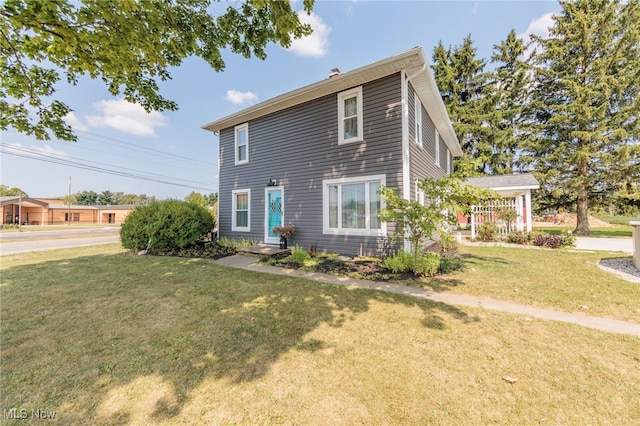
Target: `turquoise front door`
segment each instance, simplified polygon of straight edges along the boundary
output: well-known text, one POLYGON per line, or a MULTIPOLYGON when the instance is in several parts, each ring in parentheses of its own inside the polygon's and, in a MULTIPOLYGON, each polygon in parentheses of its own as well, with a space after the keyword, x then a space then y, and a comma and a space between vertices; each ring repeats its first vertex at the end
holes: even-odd
POLYGON ((273 229, 274 227, 283 225, 283 214, 284 210, 283 201, 283 188, 266 188, 266 219, 265 242, 275 244, 279 243, 279 236, 273 233, 273 229))

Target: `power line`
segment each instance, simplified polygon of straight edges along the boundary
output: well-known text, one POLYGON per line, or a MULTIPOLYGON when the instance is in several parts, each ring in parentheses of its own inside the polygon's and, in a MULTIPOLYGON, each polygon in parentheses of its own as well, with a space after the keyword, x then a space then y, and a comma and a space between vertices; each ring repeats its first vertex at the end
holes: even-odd
POLYGON ((214 192, 216 190, 209 187, 181 184, 174 181, 167 181, 162 179, 170 179, 179 180, 185 182, 196 182, 159 175, 160 178, 155 178, 150 175, 147 176, 94 166, 74 161, 66 160, 50 155, 45 154, 35 151, 2 143, 0 152, 4 154, 55 164, 65 165, 71 167, 112 175, 147 181, 192 189, 197 189, 214 192))

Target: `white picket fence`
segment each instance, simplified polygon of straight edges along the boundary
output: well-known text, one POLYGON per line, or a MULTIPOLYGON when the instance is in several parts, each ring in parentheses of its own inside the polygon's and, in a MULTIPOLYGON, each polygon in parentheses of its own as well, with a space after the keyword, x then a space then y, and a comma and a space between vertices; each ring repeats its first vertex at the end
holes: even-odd
POLYGON ((522 230, 522 205, 518 202, 519 198, 503 198, 498 200, 492 201, 482 206, 473 206, 471 220, 471 226, 472 238, 476 238, 477 229, 485 222, 491 222, 496 225, 498 234, 502 235, 506 235, 510 232, 518 230, 522 230), (499 218, 499 213, 507 209, 513 209, 516 213, 516 218, 510 223, 503 219, 499 218))

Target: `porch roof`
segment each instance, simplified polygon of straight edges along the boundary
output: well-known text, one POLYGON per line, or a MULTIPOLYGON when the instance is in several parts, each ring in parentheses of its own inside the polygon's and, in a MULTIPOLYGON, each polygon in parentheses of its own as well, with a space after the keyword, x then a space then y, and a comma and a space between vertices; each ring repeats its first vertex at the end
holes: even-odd
POLYGON ((15 204, 20 204, 24 207, 47 207, 48 204, 39 200, 33 198, 25 197, 20 198, 19 196, 4 196, 0 198, 0 206, 3 206, 15 204))
POLYGON ((516 174, 478 177, 467 179, 464 183, 484 188, 489 188, 500 192, 503 191, 507 191, 511 192, 537 189, 540 187, 539 183, 531 173, 525 173, 521 174, 516 174))

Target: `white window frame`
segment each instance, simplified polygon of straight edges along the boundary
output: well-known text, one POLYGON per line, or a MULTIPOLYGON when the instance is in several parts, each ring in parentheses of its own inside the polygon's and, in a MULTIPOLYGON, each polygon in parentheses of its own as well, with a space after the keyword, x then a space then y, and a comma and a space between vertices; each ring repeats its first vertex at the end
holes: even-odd
POLYGON ((447 147, 446 153, 447 159, 447 163, 446 168, 447 174, 451 174, 451 157, 449 149, 447 147))
POLYGON ((423 138, 422 115, 422 105, 419 97, 417 93, 414 93, 414 98, 415 120, 414 126, 415 128, 415 141, 422 149, 423 145, 423 138))
POLYGON ((235 165, 245 164, 249 162, 249 127, 247 122, 243 124, 234 127, 234 147, 235 165), (239 160, 239 142, 238 133, 243 130, 246 132, 246 160, 239 160))
POLYGON ((361 142, 363 139, 363 115, 362 92, 362 86, 360 86, 349 90, 338 93, 337 97, 338 103, 338 145, 356 142, 361 142), (357 117, 358 135, 347 139, 344 138, 344 122, 345 118, 344 103, 345 100, 356 96, 357 108, 357 117))
POLYGON ((251 224, 251 189, 239 189, 237 190, 232 190, 232 231, 237 232, 250 232, 251 224), (237 209, 237 194, 247 194, 248 199, 247 212, 247 226, 245 227, 237 226, 237 215, 236 217, 237 209))
MULTIPOLYGON (((336 185, 340 186, 344 184, 366 183, 365 198, 365 205, 368 212, 370 206, 369 191, 369 182, 379 182, 381 186, 386 185, 386 175, 381 175, 374 175, 348 178, 330 179, 322 181, 323 189, 323 234, 335 235, 374 236, 386 236, 387 230, 386 222, 380 222, 380 229, 369 229, 370 213, 367 214, 365 219, 366 229, 341 228, 342 221, 341 206, 341 190, 338 191, 338 204, 339 208, 338 219, 338 228, 329 228, 329 187, 336 185)), ((380 210, 384 208, 384 203, 381 198, 380 210)))
POLYGON ((440 136, 438 131, 436 128, 435 133, 435 164, 436 166, 440 166, 440 156, 439 158, 440 150, 440 136))

